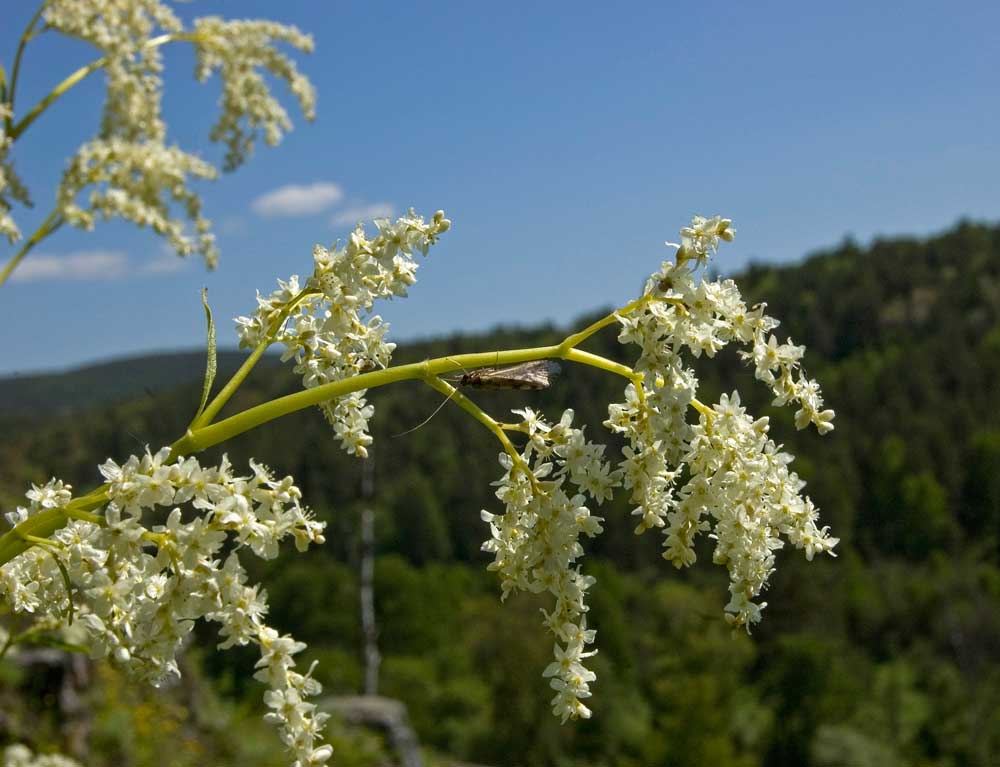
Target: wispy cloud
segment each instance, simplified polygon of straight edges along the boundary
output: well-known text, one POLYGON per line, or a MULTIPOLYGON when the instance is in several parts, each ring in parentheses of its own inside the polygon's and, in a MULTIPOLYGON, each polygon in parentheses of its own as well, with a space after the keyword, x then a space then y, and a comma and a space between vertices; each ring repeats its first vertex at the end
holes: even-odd
POLYGON ((27 282, 36 281, 102 281, 118 279, 124 276, 128 271, 128 257, 125 253, 118 251, 93 250, 72 252, 62 256, 39 254, 30 254, 25 260, 10 276, 13 281, 27 282))
POLYGON ((395 208, 391 203, 383 202, 360 205, 353 205, 335 213, 331 219, 331 224, 336 227, 353 226, 360 221, 367 221, 374 218, 391 217, 395 214, 395 208))
POLYGON ((166 275, 188 268, 191 264, 191 259, 179 258, 171 248, 164 246, 156 257, 138 264, 133 263, 125 252, 110 250, 75 251, 63 255, 31 254, 11 275, 12 281, 27 282, 58 281, 109 281, 139 277, 166 275))
POLYGON ((311 184, 282 186, 256 198, 250 205, 255 214, 266 217, 288 217, 312 215, 326 210, 341 201, 344 195, 343 190, 338 185, 331 182, 319 182, 311 184))
POLYGON ((218 225, 218 230, 221 234, 229 236, 242 235, 247 233, 249 229, 246 219, 241 216, 226 216, 218 225))
POLYGON ((164 253, 152 260, 142 264, 137 271, 140 274, 151 274, 155 275, 175 273, 184 269, 191 263, 189 259, 179 257, 172 250, 168 253, 164 253))

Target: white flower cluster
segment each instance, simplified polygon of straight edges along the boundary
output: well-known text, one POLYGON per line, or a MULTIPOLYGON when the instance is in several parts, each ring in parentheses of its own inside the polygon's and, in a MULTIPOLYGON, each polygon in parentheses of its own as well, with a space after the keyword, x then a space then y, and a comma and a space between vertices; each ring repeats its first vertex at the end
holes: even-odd
MULTIPOLYGON (((213 16, 194 21, 194 32, 185 33, 181 22, 162 0, 48 0, 44 12, 46 26, 96 46, 102 53, 108 91, 98 136, 82 146, 64 174, 58 194, 60 210, 68 223, 90 229, 96 217, 121 217, 164 235, 179 255, 201 254, 211 268, 219 257, 208 221, 201 214, 201 198, 188 187, 190 178, 215 178, 217 169, 193 154, 166 144, 166 126, 162 117, 162 61, 159 31, 193 43, 198 59, 196 75, 203 81, 217 68, 223 78, 222 112, 209 137, 226 145, 225 169, 234 169, 250 155, 257 133, 262 131, 268 144, 276 144, 291 125, 287 114, 272 94, 259 69, 287 82, 308 120, 314 117, 315 95, 311 85, 291 60, 273 46, 283 42, 303 51, 312 51, 312 39, 292 27, 264 21, 224 21, 213 16), (85 201, 77 200, 82 190, 90 185, 97 188, 85 201)), ((10 237, 13 231, 6 206, 0 196, 0 233, 10 237)), ((4 168, 0 141, 0 169, 4 168)))
POLYGON ((736 233, 731 227, 731 220, 722 218, 718 216, 707 218, 695 215, 689 226, 683 227, 680 231, 682 240, 680 244, 666 243, 678 249, 678 261, 682 262, 692 258, 700 265, 704 265, 717 250, 720 241, 732 242, 736 233))
MULTIPOLYGON (((235 318, 241 347, 254 347, 270 336, 285 346, 282 360, 295 359, 295 372, 301 375, 306 388, 349 378, 367 371, 387 367, 396 344, 384 340, 390 326, 371 310, 376 299, 407 295, 407 287, 415 282, 415 252, 425 253, 451 225, 439 210, 428 223, 411 211, 393 223, 386 219, 375 220, 379 233, 370 241, 360 223, 344 246, 329 249, 318 246, 314 249, 314 273, 301 288, 297 274, 279 283, 279 288, 266 298, 257 293, 258 310, 251 316, 235 318)), ((347 453, 365 457, 372 441, 367 424, 374 411, 361 390, 323 404, 321 408, 347 453)))
POLYGON ((72 759, 58 754, 41 754, 33 755, 30 749, 21 744, 6 746, 3 752, 0 767, 80 767, 79 763, 72 759))
MULTIPOLYGON (((323 541, 323 526, 300 503, 301 494, 290 477, 275 480, 265 467, 251 462, 252 477, 235 476, 226 458, 218 467, 203 467, 192 457, 170 461, 168 448, 117 464, 110 460, 99 468, 109 484, 108 501, 97 522, 74 520, 53 534, 48 544, 34 546, 0 568, 0 595, 19 612, 34 613, 39 619, 69 620, 84 630, 84 642, 96 657, 109 656, 132 675, 157 685, 178 677, 177 653, 198 619, 219 623, 222 648, 256 643, 261 653, 255 677, 269 686, 264 700, 271 710, 266 719, 276 724, 298 767, 325 764, 333 751, 318 740, 324 718, 307 699, 321 691, 311 674, 294 672, 294 656, 306 646, 265 625, 266 593, 249 583, 238 554, 246 548, 259 557, 274 558, 281 540, 291 536, 299 550, 323 541), (172 507, 160 524, 144 521, 155 508, 172 507)), ((71 499, 70 488, 56 479, 27 493, 29 504, 6 516, 12 526, 45 509, 65 508, 71 499)))
POLYGON ((552 611, 544 612, 546 628, 555 636, 554 661, 543 671, 556 693, 552 701, 554 713, 565 722, 569 718, 588 718, 591 712, 581 701, 591 695, 589 684, 597 676, 582 663, 596 652, 584 649, 594 642, 596 631, 587 628, 585 594, 595 580, 573 565, 584 552, 579 540, 581 534, 592 537, 601 532, 601 518, 592 515, 586 506, 586 494, 599 504, 610 497, 619 477, 603 459, 604 446, 586 441, 582 429, 572 428, 573 410, 566 410, 557 425, 548 424, 530 409, 513 411, 524 418, 517 427, 529 437, 518 463, 507 452, 499 455, 504 472, 495 495, 505 504, 505 512, 499 516, 482 510, 482 519, 489 523, 491 536, 481 548, 496 555, 488 569, 499 572, 504 599, 513 591, 548 592, 556 598, 552 611), (567 490, 567 479, 578 491, 567 490))
POLYGON ((197 252, 205 258, 209 266, 216 265, 218 253, 208 219, 202 218, 200 197, 187 186, 187 178, 191 176, 210 179, 217 175, 212 165, 176 147, 168 147, 158 142, 132 142, 118 139, 98 140, 84 144, 72 159, 58 190, 59 206, 66 221, 83 229, 92 229, 97 215, 106 220, 118 216, 143 227, 148 226, 159 235, 165 236, 177 253, 185 256, 197 252), (171 204, 180 204, 195 227, 195 236, 190 235, 185 220, 174 217, 171 204), (77 196, 86 187, 94 187, 84 207, 77 203, 77 196))
POLYGON ((0 236, 12 243, 20 239, 21 233, 11 214, 12 205, 10 201, 15 200, 24 204, 30 204, 28 193, 16 174, 8 156, 12 141, 7 134, 7 124, 12 115, 9 105, 4 103, 0 102, 0 236))
POLYGON ((166 128, 161 116, 162 60, 159 47, 146 45, 147 41, 160 29, 168 33, 181 32, 183 25, 172 10, 159 0, 48 0, 43 13, 46 25, 70 37, 88 42, 100 50, 105 58, 104 68, 107 80, 107 92, 99 137, 106 139, 112 137, 134 142, 148 140, 162 142, 166 128))
POLYGON ((776 394, 775 404, 797 403, 796 424, 800 429, 812 422, 821 434, 832 430, 833 410, 824 410, 818 384, 806 377, 799 364, 805 348, 777 342, 771 332, 779 323, 765 314, 763 304, 748 310, 733 280, 695 279, 695 273, 722 240, 732 240, 733 232, 728 219, 696 217, 683 231, 676 262, 665 262, 646 284, 642 309, 620 316, 620 342, 638 344, 642 352, 635 368, 646 377, 639 390, 630 383, 624 403, 610 405, 606 426, 628 440, 621 469, 640 521, 636 533, 655 527, 665 528, 665 557, 679 567, 695 562, 694 540, 697 532, 708 531, 718 540, 714 559, 730 568, 732 597, 726 616, 735 624, 749 626, 760 619, 760 607, 750 601, 760 594, 773 567, 773 550, 782 544, 776 535, 783 534, 811 558, 814 551, 831 551, 837 540, 815 526, 816 512, 808 498, 799 495, 804 483, 786 469, 792 457, 780 452, 767 436, 767 419, 754 422, 743 415, 738 396, 726 397, 712 412, 702 407, 701 423, 694 427, 685 420, 688 408, 694 404, 698 382, 692 370, 684 366, 682 351, 711 357, 732 341, 753 347, 742 355, 756 364, 756 376, 770 385, 776 394), (674 488, 686 466, 688 480, 678 495, 674 488))
POLYGON ((272 94, 266 82, 257 69, 262 67, 273 76, 283 79, 297 100, 306 119, 313 120, 315 113, 315 90, 307 78, 299 72, 294 62, 274 47, 274 41, 286 42, 300 51, 313 51, 313 39, 294 27, 263 20, 226 21, 218 17, 202 17, 194 23, 197 61, 196 77, 204 82, 215 69, 219 71, 223 82, 222 111, 210 134, 211 140, 224 142, 227 148, 224 168, 232 171, 252 155, 255 136, 262 130, 267 144, 275 146, 292 126, 286 111, 272 94))
POLYGON ((782 535, 811 560, 815 553, 831 553, 839 539, 829 536, 827 527, 817 528, 818 511, 807 497, 800 495, 805 483, 787 469, 794 457, 781 451, 768 436, 768 418, 752 419, 741 406, 738 392, 731 396, 723 395, 710 414, 701 414, 699 424, 692 429, 689 451, 684 460, 690 472, 690 480, 680 492, 681 503, 670 516, 671 530, 667 539, 667 557, 683 565, 691 550, 687 532, 707 528, 701 518, 712 517, 712 537, 717 540, 712 561, 728 567, 731 599, 726 606, 727 618, 734 625, 747 627, 759 621, 766 603, 754 604, 774 569, 774 551, 783 547, 782 535))

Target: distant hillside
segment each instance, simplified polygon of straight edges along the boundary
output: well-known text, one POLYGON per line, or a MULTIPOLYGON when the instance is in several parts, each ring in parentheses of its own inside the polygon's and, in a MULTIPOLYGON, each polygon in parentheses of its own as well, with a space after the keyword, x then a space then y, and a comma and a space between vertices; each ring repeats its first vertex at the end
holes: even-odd
MULTIPOLYGON (((64 372, 6 376, 0 378, 0 415, 13 414, 24 416, 52 416, 144 395, 152 396, 202 378, 205 366, 205 350, 143 355, 111 360, 87 365, 64 372)), ((218 355, 219 375, 234 372, 246 355, 245 351, 220 350, 218 355)), ((259 364, 265 367, 277 365, 277 358, 268 357, 259 364)))

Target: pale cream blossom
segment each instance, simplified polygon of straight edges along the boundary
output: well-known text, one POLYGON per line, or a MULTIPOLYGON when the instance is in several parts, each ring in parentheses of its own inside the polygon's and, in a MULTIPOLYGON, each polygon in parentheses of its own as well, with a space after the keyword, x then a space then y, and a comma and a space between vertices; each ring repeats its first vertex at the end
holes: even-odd
MULTIPOLYGON (((171 143, 162 109, 163 87, 162 47, 168 43, 192 44, 197 58, 196 77, 203 81, 216 71, 221 74, 223 92, 219 116, 208 137, 225 145, 224 169, 233 171, 251 155, 258 137, 274 146, 291 127, 291 120, 268 85, 268 76, 284 81, 309 121, 315 116, 315 93, 308 79, 299 72, 294 61, 276 47, 284 44, 301 51, 312 51, 312 39, 294 27, 261 20, 226 21, 214 16, 196 19, 189 30, 162 0, 47 0, 43 10, 44 27, 95 46, 107 88, 96 133, 70 159, 57 192, 57 219, 88 230, 98 219, 123 218, 163 236, 180 256, 199 254, 211 268, 219 258, 209 220, 202 214, 202 201, 192 182, 216 178, 218 170, 208 161, 171 143)), ((11 113, 9 104, 0 103, 0 235, 13 242, 21 236, 11 214, 11 201, 28 202, 27 191, 17 179, 11 162, 12 140, 6 129, 24 115, 11 113)))

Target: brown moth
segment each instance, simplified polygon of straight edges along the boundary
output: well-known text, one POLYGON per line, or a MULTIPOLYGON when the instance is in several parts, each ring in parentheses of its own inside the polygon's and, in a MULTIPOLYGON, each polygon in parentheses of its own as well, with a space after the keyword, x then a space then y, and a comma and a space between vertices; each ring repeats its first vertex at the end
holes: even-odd
POLYGON ((537 360, 510 366, 479 368, 466 373, 456 380, 459 386, 482 389, 542 390, 548 387, 561 369, 558 363, 551 360, 537 360))

